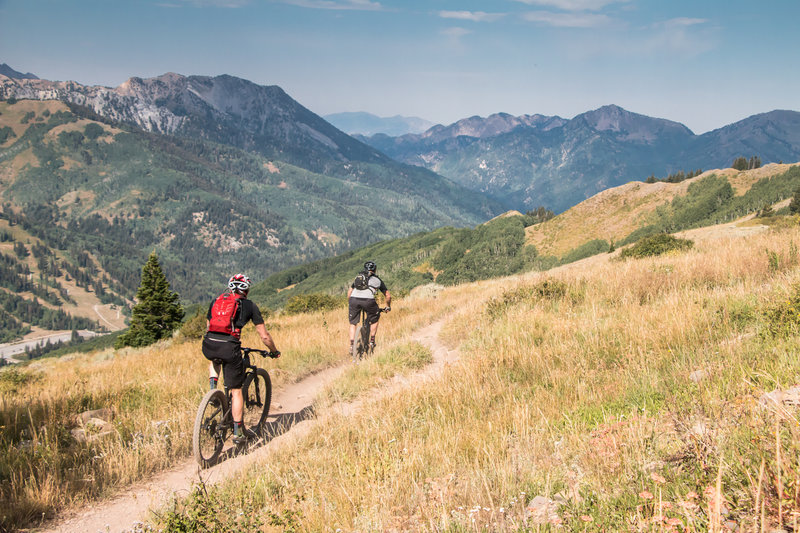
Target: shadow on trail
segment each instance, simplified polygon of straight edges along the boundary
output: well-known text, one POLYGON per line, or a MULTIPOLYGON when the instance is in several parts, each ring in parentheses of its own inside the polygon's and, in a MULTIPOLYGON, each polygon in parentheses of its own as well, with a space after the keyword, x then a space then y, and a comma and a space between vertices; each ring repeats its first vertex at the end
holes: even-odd
POLYGON ((275 419, 265 423, 258 433, 259 439, 244 446, 232 446, 223 451, 215 462, 209 468, 217 465, 237 456, 244 455, 254 451, 266 445, 273 439, 286 433, 295 425, 303 421, 310 419, 314 414, 314 408, 311 404, 298 411, 293 413, 280 413, 268 416, 275 419))

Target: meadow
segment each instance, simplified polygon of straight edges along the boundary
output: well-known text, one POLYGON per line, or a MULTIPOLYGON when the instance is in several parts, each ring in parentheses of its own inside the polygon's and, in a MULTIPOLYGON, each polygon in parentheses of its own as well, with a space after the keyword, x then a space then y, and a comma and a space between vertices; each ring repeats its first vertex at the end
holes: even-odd
POLYGON ((442 339, 461 353, 460 363, 446 368, 438 380, 365 402, 358 415, 322 417, 315 431, 289 447, 278 449, 246 478, 211 488, 197 487, 191 497, 162 510, 158 526, 192 531, 236 529, 260 531, 759 531, 796 528, 800 487, 797 408, 764 394, 789 390, 798 380, 798 228, 795 224, 740 238, 699 239, 692 249, 655 258, 617 261, 601 256, 548 273, 530 274, 450 288, 423 308, 452 307, 433 313, 448 320, 442 339))
MULTIPOLYGON (((687 233, 696 243, 690 249, 653 258, 614 260, 615 254, 603 254, 544 273, 528 273, 398 298, 381 326, 379 351, 363 370, 346 372, 318 401, 315 431, 273 450, 248 476, 210 487, 196 486, 189 497, 166 504, 145 528, 187 531, 752 531, 794 528, 800 513, 800 438, 796 407, 764 394, 790 390, 798 381, 798 331, 800 324, 799 226, 793 222, 741 238, 721 231, 713 239, 687 233), (445 320, 440 340, 460 353, 459 361, 444 368, 438 377, 389 394, 374 394, 391 375, 421 367, 430 357, 414 338, 417 329, 445 320), (331 404, 364 398, 356 414, 341 416, 331 404)), ((98 352, 40 361, 1 372, 0 471, 3 528, 24 527, 63 508, 83 505, 188 457, 194 409, 208 383, 198 341, 176 338, 147 349, 98 352), (113 407, 115 434, 96 443, 76 444, 68 434, 69 420, 84 409, 113 407)), ((269 318, 268 326, 285 356, 266 363, 276 388, 331 365, 345 363, 346 324, 341 310, 269 318)), ((245 332, 245 344, 257 345, 254 331, 245 332)))

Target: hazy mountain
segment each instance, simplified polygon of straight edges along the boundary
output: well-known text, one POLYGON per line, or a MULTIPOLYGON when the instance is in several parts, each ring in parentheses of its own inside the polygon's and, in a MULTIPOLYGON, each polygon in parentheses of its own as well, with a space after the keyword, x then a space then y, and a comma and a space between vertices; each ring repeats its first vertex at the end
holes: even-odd
POLYGON ((578 115, 571 120, 538 115, 515 117, 505 114, 493 115, 485 119, 472 117, 446 127, 437 126, 421 134, 396 137, 378 135, 361 139, 397 160, 426 167, 468 187, 499 199, 522 211, 542 205, 559 212, 605 189, 636 180, 643 180, 652 174, 660 178, 681 170, 729 166, 736 157, 758 155, 763 162, 800 160, 800 112, 778 111, 754 116, 727 127, 698 136, 680 123, 633 113, 612 105, 578 115))
MULTIPOLYGON (((263 88, 229 77, 199 80, 170 76, 149 80, 132 80, 115 90, 58 81, 0 79, 0 155, 2 219, 26 232, 21 241, 44 247, 57 266, 64 260, 75 272, 60 267, 45 275, 64 287, 80 273, 98 285, 107 303, 122 304, 135 293, 145 255, 156 249, 174 288, 188 301, 200 301, 212 294, 232 271, 246 270, 255 280, 291 265, 336 254, 366 244, 444 226, 469 226, 500 212, 499 205, 425 169, 401 164, 339 131, 286 96, 279 88, 263 88), (225 138, 251 150, 220 142, 225 138), (234 94, 238 86, 248 97, 234 94)), ((42 272, 34 263, 29 266, 37 276, 42 272)))
POLYGON ((43 80, 18 80, 0 76, 0 98, 47 100, 57 99, 88 107, 101 116, 112 120, 134 125, 147 131, 229 145, 318 173, 397 192, 415 191, 433 198, 447 199, 438 205, 444 218, 457 223, 487 219, 502 210, 499 204, 418 166, 401 164, 339 130, 295 101, 278 86, 261 86, 233 76, 185 76, 170 73, 148 79, 131 78, 117 88, 89 87, 72 82, 54 82, 43 80))
POLYGON ((39 79, 37 76, 31 73, 27 73, 23 74, 15 70, 8 65, 4 63, 0 65, 0 75, 6 76, 6 77, 18 79, 39 79))
POLYGON ((342 112, 323 116, 324 118, 339 129, 349 134, 371 135, 382 134, 393 136, 398 136, 411 133, 421 133, 431 128, 434 124, 424 119, 417 117, 406 117, 398 115, 391 117, 381 117, 365 112, 342 112))

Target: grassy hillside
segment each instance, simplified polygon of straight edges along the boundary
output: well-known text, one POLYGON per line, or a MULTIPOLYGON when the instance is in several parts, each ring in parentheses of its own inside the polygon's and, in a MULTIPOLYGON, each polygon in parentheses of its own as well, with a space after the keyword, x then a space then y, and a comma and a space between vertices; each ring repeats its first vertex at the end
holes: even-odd
POLYGON ((608 251, 654 233, 679 231, 700 226, 733 220, 788 198, 800 187, 800 165, 768 165, 763 168, 741 172, 731 169, 713 170, 679 183, 650 183, 634 182, 602 192, 548 221, 534 224, 535 219, 514 211, 473 228, 441 228, 436 231, 374 244, 342 255, 298 266, 275 274, 255 286, 252 295, 258 302, 271 308, 283 307, 291 298, 320 293, 343 297, 355 274, 366 260, 375 260, 379 266, 379 273, 391 290, 402 293, 432 282, 449 285, 491 278, 531 270, 545 270, 608 251))
MULTIPOLYGON (((790 526, 800 510, 796 415, 793 405, 761 400, 766 392, 787 391, 797 382, 800 281, 800 227, 792 217, 785 224, 749 233, 745 238, 729 227, 687 231, 696 244, 688 251, 639 260, 617 261, 607 253, 544 273, 535 272, 443 289, 434 297, 420 294, 397 300, 382 326, 382 342, 371 366, 377 384, 398 371, 396 353, 415 365, 415 331, 435 321, 447 320, 441 340, 462 358, 434 380, 389 396, 374 396, 349 372, 331 389, 364 399, 360 413, 347 418, 329 404, 340 392, 319 401, 315 430, 274 450, 244 478, 198 492, 161 513, 161 527, 201 532, 214 521, 240 531, 489 530, 498 531, 565 530, 721 531, 724 526, 748 531, 790 526), (551 524, 538 525, 525 506, 537 495, 552 501, 551 524)), ((5 397, 0 424, 0 492, 5 510, 3 527, 24 525, 65 506, 76 506, 187 457, 195 405, 205 389, 205 367, 197 341, 176 339, 144 350, 103 351, 67 359, 41 361, 0 372, 5 397), (77 444, 63 423, 82 410, 105 406, 115 409, 114 434, 96 443, 77 444)), ((344 310, 273 318, 269 325, 285 356, 268 364, 277 387, 309 372, 346 361, 344 310)), ((247 331, 245 343, 255 342, 255 332, 247 331)))
POLYGON ((546 222, 526 228, 526 244, 535 246, 541 254, 560 256, 585 243, 595 239, 618 243, 624 240, 636 231, 649 225, 662 224, 659 229, 674 231, 693 226, 732 220, 790 196, 800 184, 800 169, 797 165, 771 164, 758 169, 746 171, 727 169, 707 171, 697 177, 678 183, 657 182, 653 183, 633 182, 604 191, 546 222), (699 213, 702 218, 668 228, 668 217, 673 214, 672 203, 675 197, 691 197, 689 187, 713 176, 727 180, 732 189, 732 195, 721 202, 707 213, 699 213), (736 197, 739 209, 729 209, 736 197), (710 220, 712 214, 720 218, 710 220), (746 196, 755 187, 755 191, 746 196))

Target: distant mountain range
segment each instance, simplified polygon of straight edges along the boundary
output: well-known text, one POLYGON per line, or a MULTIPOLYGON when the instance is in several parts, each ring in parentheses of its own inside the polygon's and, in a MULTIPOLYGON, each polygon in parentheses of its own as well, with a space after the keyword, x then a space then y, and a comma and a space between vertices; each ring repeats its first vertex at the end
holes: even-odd
POLYGON ((38 77, 31 73, 27 73, 23 74, 15 70, 8 65, 3 62, 0 66, 0 75, 6 76, 10 78, 23 79, 38 79, 38 77))
POLYGON ((729 126, 698 136, 680 123, 633 113, 613 104, 578 115, 571 120, 540 115, 513 116, 506 114, 468 118, 447 126, 436 126, 423 133, 398 136, 377 135, 357 137, 397 160, 428 168, 471 189, 482 192, 520 210, 528 210, 542 205, 559 213, 602 190, 636 180, 643 181, 649 176, 664 177, 674 172, 729 167, 737 156, 759 156, 763 163, 800 160, 800 113, 793 111, 775 111, 750 117, 729 126))
POLYGON ((116 303, 133 296, 145 256, 155 248, 177 291, 188 301, 201 301, 220 288, 221 279, 243 269, 257 280, 289 266, 379 241, 444 226, 472 226, 505 210, 501 204, 423 168, 400 163, 344 133, 296 102, 278 87, 264 87, 231 76, 203 77, 170 74, 150 79, 132 78, 118 88, 88 87, 76 83, 0 76, 0 193, 4 205, 0 216, 26 232, 24 238, 43 246, 71 265, 87 264, 82 252, 90 254, 102 275, 103 291, 114 291, 116 303))
POLYGON ((391 136, 399 136, 411 133, 422 133, 432 127, 434 123, 418 117, 406 117, 398 115, 391 117, 381 117, 365 112, 344 112, 324 116, 324 118, 339 129, 349 134, 357 134, 369 136, 377 134, 383 134, 391 136))

